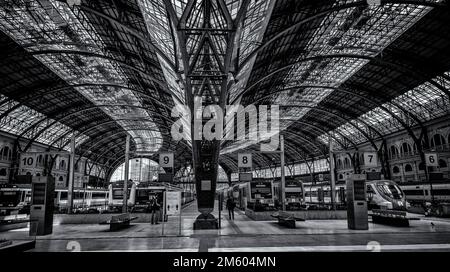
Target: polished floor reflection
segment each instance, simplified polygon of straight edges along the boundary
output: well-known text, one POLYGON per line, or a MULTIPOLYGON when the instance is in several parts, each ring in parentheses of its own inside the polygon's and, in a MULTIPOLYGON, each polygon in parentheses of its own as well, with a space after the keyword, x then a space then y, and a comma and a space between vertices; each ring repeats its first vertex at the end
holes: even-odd
MULTIPOLYGON (((35 251, 193 251, 260 251, 264 252, 271 251, 408 251, 412 250, 429 251, 450 251, 450 220, 422 217, 418 220, 412 220, 409 227, 395 227, 370 223, 368 231, 348 230, 346 220, 311 220, 304 222, 296 222, 297 229, 291 229, 278 225, 276 221, 252 221, 240 211, 236 212, 234 221, 230 221, 227 214, 221 213, 221 222, 222 228, 218 230, 193 230, 193 223, 197 214, 196 204, 192 203, 184 209, 181 218, 181 236, 179 232, 179 217, 170 217, 167 223, 155 225, 148 223, 134 223, 128 228, 110 233, 108 226, 93 224, 66 224, 54 225, 53 234, 37 238, 35 251)), ((28 229, 24 228, 0 233, 1 238, 16 239, 27 239, 28 229)), ((218 210, 213 213, 218 217, 218 210)))

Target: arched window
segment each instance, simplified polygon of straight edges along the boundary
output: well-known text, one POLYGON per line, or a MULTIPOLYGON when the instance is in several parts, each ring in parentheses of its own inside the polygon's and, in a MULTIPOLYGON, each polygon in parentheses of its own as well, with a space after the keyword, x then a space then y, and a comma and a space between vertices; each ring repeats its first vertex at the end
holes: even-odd
POLYGON ((41 176, 41 174, 39 173, 37 173, 36 176, 41 176))
POLYGON ((339 169, 342 168, 342 161, 343 160, 339 159, 337 161, 337 166, 339 169))
POLYGON ((1 168, 0 171, 0 176, 4 176, 2 177, 7 176, 7 172, 5 168, 1 168))
POLYGON ((2 148, 1 152, 0 156, 1 154, 1 159, 4 160, 10 160, 11 156, 11 152, 9 147, 7 146, 6 146, 2 148))
POLYGON ((411 145, 405 142, 401 145, 400 151, 402 155, 403 156, 407 155, 411 155, 412 154, 412 150, 411 145))
POLYGON ((411 165, 410 164, 406 164, 405 167, 405 172, 412 172, 413 170, 411 165))
POLYGON ((61 160, 59 169, 61 170, 65 170, 65 160, 61 160))
POLYGON ((347 157, 344 159, 344 166, 345 168, 349 168, 351 165, 350 159, 347 157))
POLYGON ((343 180, 343 175, 341 174, 339 174, 339 180, 343 180))
POLYGON ((431 147, 435 147, 437 146, 444 145, 445 143, 445 138, 440 134, 436 134, 432 137, 431 142, 431 147))
POLYGON ((399 152, 396 146, 391 146, 390 149, 390 155, 391 159, 394 158, 396 158, 398 156, 399 152))
POLYGON ((439 159, 439 167, 442 168, 447 168, 447 166, 448 166, 446 161, 442 159, 439 159))
POLYGON ((415 142, 413 145, 413 152, 416 154, 418 152, 417 145, 415 142))
POLYGON ((58 179, 58 181, 64 181, 64 179, 61 175, 58 179))
POLYGON ((394 166, 392 170, 393 173, 396 174, 400 173, 400 170, 398 166, 394 166))
POLYGON ((37 163, 40 167, 41 166, 43 165, 43 156, 41 155, 40 154, 37 158, 37 163))
POLYGON ((79 162, 77 162, 74 167, 74 170, 77 171, 79 170, 79 162))
POLYGON ((420 165, 418 166, 419 170, 424 171, 425 169, 425 164, 422 162, 418 164, 420 165))
POLYGON ((31 176, 31 173, 30 172, 26 172, 26 175, 31 176))

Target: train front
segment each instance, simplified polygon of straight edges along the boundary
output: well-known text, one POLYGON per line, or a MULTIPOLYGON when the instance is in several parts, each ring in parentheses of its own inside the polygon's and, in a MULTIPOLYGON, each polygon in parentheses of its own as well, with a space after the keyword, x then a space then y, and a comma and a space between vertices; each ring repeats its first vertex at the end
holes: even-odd
POLYGON ((395 182, 387 180, 379 180, 371 183, 372 190, 368 190, 369 198, 369 205, 371 204, 378 207, 383 207, 389 210, 397 210, 406 211, 410 206, 406 199, 405 195, 399 186, 395 182))

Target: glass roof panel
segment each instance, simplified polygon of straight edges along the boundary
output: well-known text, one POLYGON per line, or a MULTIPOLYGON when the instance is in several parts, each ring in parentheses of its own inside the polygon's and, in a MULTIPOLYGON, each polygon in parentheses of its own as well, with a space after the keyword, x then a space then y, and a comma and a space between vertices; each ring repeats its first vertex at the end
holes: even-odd
MULTIPOLYGON (((46 116, 26 106, 20 106, 0 120, 0 130, 16 135, 20 135, 28 130, 28 133, 24 134, 22 137, 30 139, 38 132, 42 130, 42 132, 36 139, 36 141, 43 144, 50 145, 59 138, 67 134, 67 137, 70 138, 72 129, 71 128, 52 119, 46 118, 46 116), (41 120, 45 120, 38 124, 35 129, 28 129, 39 122, 41 120), (46 126, 54 123, 54 125, 45 130, 46 126)), ((20 104, 14 100, 10 100, 0 106, 0 115, 13 107, 20 104)), ((5 95, 0 95, 1 101, 5 101, 8 99, 5 95)), ((86 138, 87 136, 80 134, 80 138, 86 138)), ((67 150, 68 146, 64 149, 67 150)))
MULTIPOLYGON (((410 126, 417 125, 417 121, 411 118, 415 115, 421 122, 425 122, 450 114, 450 101, 447 95, 446 95, 434 85, 429 82, 426 82, 413 89, 395 98, 389 102, 366 113, 361 116, 354 121, 362 120, 372 126, 382 134, 388 134, 403 129, 402 125, 392 114, 410 126), (389 109, 390 113, 382 108, 389 109), (406 113, 399 108, 405 109, 406 113)), ((343 134, 351 138, 357 143, 361 143, 368 140, 348 123, 347 123, 330 132, 336 135, 343 134)), ((438 81, 446 86, 450 85, 449 81, 438 76, 432 80, 438 81)), ((328 144, 328 134, 323 134, 317 138, 322 142, 328 144)))
MULTIPOLYGON (((375 57, 385 48, 429 12, 433 8, 423 6, 403 4, 385 4, 381 6, 372 5, 365 7, 356 7, 333 12, 323 19, 319 27, 312 36, 307 45, 304 53, 297 56, 298 64, 293 65, 283 81, 283 88, 292 88, 303 85, 308 86, 312 85, 338 87, 370 61, 366 59, 346 57, 320 58, 315 58, 319 56, 350 54, 371 57, 375 57), (309 58, 316 59, 306 61, 301 60, 309 58)), ((310 101, 306 108, 289 108, 279 115, 286 119, 299 119, 334 91, 330 89, 318 88, 304 88, 300 93, 296 93, 294 99, 291 92, 280 92, 276 101, 281 102, 289 101, 289 104, 297 104, 301 101, 310 101)), ((356 1, 336 1, 334 6, 356 1)), ((287 123, 280 127, 280 131, 286 128, 291 124, 287 123)))
MULTIPOLYGON (((104 56, 108 56, 104 43, 81 12, 69 8, 67 4, 52 0, 39 1, 31 0, 12 1, 8 0, 8 5, 0 5, 0 29, 9 35, 18 43, 22 45, 31 53, 35 53, 35 57, 69 84, 98 83, 110 83, 127 86, 127 79, 119 64, 109 58, 102 58, 87 54, 75 54, 69 51, 81 51, 104 56), (53 50, 57 53, 49 54, 38 54, 44 50, 53 50)), ((142 105, 142 101, 130 90, 126 89, 96 88, 76 87, 75 89, 91 101, 122 126, 126 126, 129 123, 140 123, 140 121, 120 121, 125 112, 143 119, 152 120, 151 116, 142 105), (122 105, 120 110, 115 106, 108 105, 122 105)), ((159 149, 162 143, 160 131, 129 131, 130 135, 140 144, 138 150, 147 151, 155 151, 159 149)))

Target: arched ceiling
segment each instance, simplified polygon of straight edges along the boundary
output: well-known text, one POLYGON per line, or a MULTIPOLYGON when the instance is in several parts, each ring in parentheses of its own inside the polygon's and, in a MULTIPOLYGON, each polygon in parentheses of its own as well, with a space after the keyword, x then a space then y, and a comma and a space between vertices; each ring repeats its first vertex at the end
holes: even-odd
MULTIPOLYGON (((287 161, 300 162, 313 157, 324 157, 327 153, 328 135, 342 148, 351 148, 359 143, 376 140, 393 131, 419 125, 427 120, 448 114, 450 75, 450 10, 447 1, 418 0, 414 1, 381 1, 381 5, 368 5, 367 1, 297 0, 217 0, 215 6, 228 9, 232 18, 243 3, 247 4, 241 30, 235 40, 238 50, 233 55, 234 66, 228 90, 228 103, 280 106, 280 126, 285 137, 287 161)), ((183 90, 182 60, 177 48, 176 27, 169 23, 166 5, 173 3, 176 12, 183 19, 183 10, 200 5, 201 0, 81 0, 80 5, 70 6, 64 0, 4 0, 0 6, 0 127, 24 139, 40 141, 67 150, 72 132, 77 136, 77 152, 113 169, 123 161, 126 135, 132 135, 132 151, 148 151, 148 158, 157 159, 151 152, 174 151, 178 167, 183 167, 193 159, 189 140, 173 141, 170 127, 179 118, 171 117, 171 108, 185 103, 187 95, 183 90)), ((235 150, 258 151, 259 144, 224 141, 219 162, 227 172, 237 170, 235 150)), ((257 168, 273 164, 273 156, 258 153, 254 159, 257 168)))

